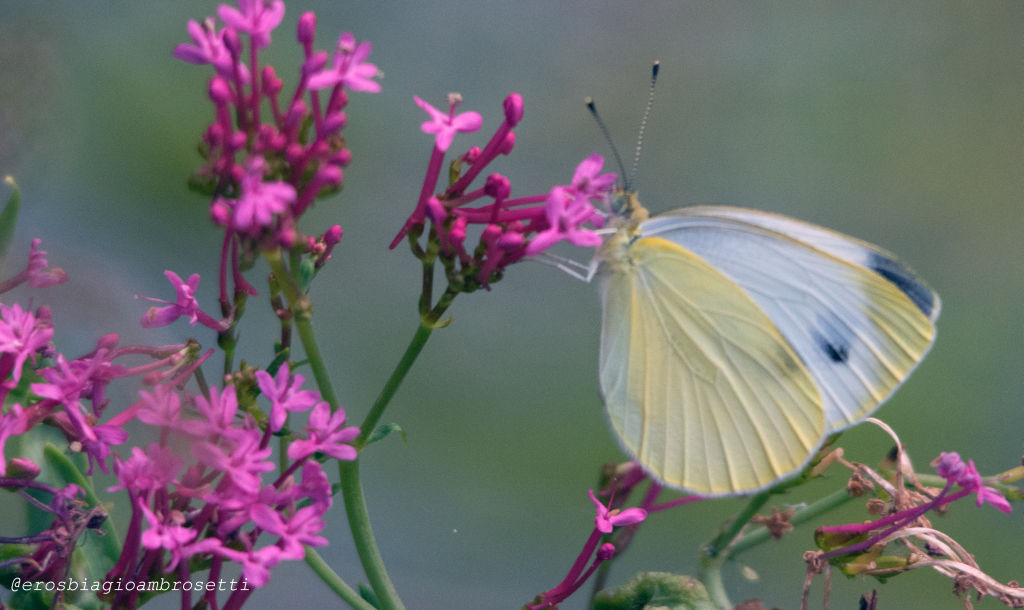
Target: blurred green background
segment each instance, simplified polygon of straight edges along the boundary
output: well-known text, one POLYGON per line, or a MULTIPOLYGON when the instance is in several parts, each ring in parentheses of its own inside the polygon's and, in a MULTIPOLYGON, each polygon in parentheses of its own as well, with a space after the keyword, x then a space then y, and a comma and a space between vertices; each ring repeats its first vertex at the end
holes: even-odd
MULTIPOLYGON (((352 94, 346 136, 354 156, 342 194, 319 203, 303 225, 310 234, 339 223, 346 234, 313 291, 317 327, 344 406, 360 420, 415 330, 419 267, 404 246, 390 252, 386 246, 413 206, 432 143, 417 127, 425 115, 411 102, 414 93, 441 107, 446 92, 457 91, 486 118, 483 132, 457 139, 453 150, 483 143, 500 120, 503 96, 517 90, 527 105, 514 153, 493 168, 510 176, 514 195, 534 194, 568 181, 581 158, 607 148, 581 101, 592 94, 624 153, 632 149, 652 59, 662 60, 662 76, 637 184, 643 201, 655 213, 694 203, 730 203, 788 214, 869 240, 897 253, 934 286, 944 300, 938 340, 927 360, 878 415, 897 430, 920 471, 941 451, 957 450, 986 474, 1015 466, 1024 450, 1022 153, 1024 149, 1024 4, 1016 1, 809 2, 335 2, 293 1, 265 56, 291 88, 300 57, 293 29, 302 11, 318 12, 318 48, 330 49, 342 30, 375 44, 371 58, 386 75, 378 95, 352 94)), ((435 334, 385 417, 407 430, 408 444, 393 438, 365 452, 363 472, 373 523, 394 580, 410 608, 515 608, 561 580, 592 527, 593 508, 586 495, 602 462, 623 458, 603 417, 595 379, 600 315, 594 288, 540 264, 514 266, 493 290, 457 298, 452 326, 435 334)), ((125 342, 173 342, 193 335, 212 345, 212 334, 183 324, 144 333, 136 322, 147 306, 132 295, 171 296, 163 271, 203 274, 200 301, 214 311, 219 237, 207 218, 207 202, 185 189, 186 178, 198 161, 194 146, 213 113, 205 95, 209 70, 174 60, 170 51, 186 38, 185 21, 215 14, 215 2, 2 2, 0 6, 0 171, 16 176, 23 190, 23 212, 10 273, 18 269, 31 237, 41 237, 52 263, 69 271, 71 282, 34 295, 53 306, 60 349, 83 354, 103 332, 120 332, 125 342)), ((743 501, 723 499, 653 515, 612 571, 612 585, 643 569, 696 573, 698 548, 743 501)), ((935 523, 971 550, 983 568, 1002 581, 1024 579, 1020 551, 1024 506, 1008 516, 964 502, 935 523)), ((812 528, 806 527, 742 557, 761 577, 749 583, 733 565, 724 574, 735 603, 754 596, 782 609, 798 606, 812 528)), ((879 586, 875 581, 835 579, 832 607, 852 608, 860 594, 879 587, 880 608, 960 607, 947 580, 923 569, 879 586)), ((253 607, 331 602, 330 594, 299 563, 279 566, 272 584, 251 599, 253 607)), ((361 579, 339 505, 331 518, 326 558, 349 583, 361 579)), ((243 356, 266 364, 274 331, 271 318, 252 300, 242 336, 243 356)), ((874 463, 890 444, 878 429, 860 425, 841 439, 848 458, 874 463)), ((808 502, 844 483, 839 472, 780 500, 808 502)), ((859 504, 818 524, 863 519, 859 504)), ((821 605, 822 583, 816 581, 811 606, 821 605)), ((562 608, 583 608, 583 594, 562 608)), ((250 279, 263 289, 260 269, 250 279)), ((169 597, 151 607, 174 607, 169 597)))

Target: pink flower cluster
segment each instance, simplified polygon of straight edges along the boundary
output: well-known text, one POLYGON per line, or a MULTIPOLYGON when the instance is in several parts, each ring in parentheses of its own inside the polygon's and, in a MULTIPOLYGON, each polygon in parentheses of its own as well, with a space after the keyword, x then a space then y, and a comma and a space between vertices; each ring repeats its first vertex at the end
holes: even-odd
POLYGON ((600 236, 583 225, 599 228, 604 225, 605 216, 602 212, 616 179, 615 173, 601 173, 604 161, 600 155, 592 155, 579 164, 570 185, 555 187, 545 194, 511 198, 511 181, 499 173, 490 174, 481 188, 468 190, 472 183, 493 160, 511 152, 515 143, 514 128, 523 117, 523 99, 513 92, 504 100, 504 120, 483 148, 472 147, 453 162, 453 170, 468 168, 437 195, 437 188, 445 155, 457 133, 477 131, 483 122, 477 112, 455 113, 462 98, 456 94, 448 95, 449 112, 442 112, 416 96, 414 100, 431 118, 420 127, 425 133, 434 135, 434 146, 416 207, 392 242, 391 248, 407 235, 420 236, 427 218, 431 221, 442 256, 459 263, 463 275, 474 278, 478 285, 488 287, 508 265, 544 251, 563 240, 579 246, 594 247, 601 243, 600 236), (468 248, 469 228, 474 225, 481 227, 478 246, 468 248))
POLYGON ((367 42, 358 43, 350 33, 341 34, 332 54, 314 49, 316 17, 311 11, 300 16, 296 36, 304 51, 304 60, 295 86, 289 93, 271 65, 259 66, 259 51, 270 43, 272 31, 281 23, 285 9, 282 1, 240 0, 237 8, 221 4, 217 13, 224 25, 220 28, 211 17, 200 24, 191 20, 187 27, 193 43, 178 45, 173 55, 190 63, 212 65, 215 72, 207 89, 215 107, 215 118, 202 139, 205 165, 192 180, 195 187, 212 194, 211 216, 225 231, 220 282, 222 303, 228 303, 227 268, 230 263, 235 290, 256 294, 239 272, 242 257, 251 257, 257 248, 291 247, 299 246, 321 266, 342 235, 339 226, 332 227, 318 237, 302 236, 297 227, 297 220, 317 198, 334 192, 343 184, 343 169, 352 159, 340 133, 347 123, 346 108, 348 91, 379 92, 378 68, 367 60, 372 46, 367 42), (245 35, 249 40, 248 50, 242 39, 245 35))
MULTIPOLYGON (((323 517, 332 504, 332 488, 318 461, 311 459, 317 453, 348 460, 356 459, 356 450, 349 444, 358 434, 358 427, 346 427, 344 409, 331 410, 316 391, 302 389, 305 378, 282 365, 275 375, 256 370, 255 379, 261 394, 271 403, 263 429, 250 411, 242 412, 237 389, 229 385, 223 391, 211 390, 209 396, 188 396, 165 384, 140 393, 141 400, 124 413, 160 430, 160 441, 143 450, 135 446, 130 457, 114 461, 119 483, 109 491, 126 490, 132 501, 133 511, 123 555, 107 578, 144 579, 153 570, 188 579, 190 558, 201 556, 211 563, 211 574, 218 573, 224 560, 240 563, 247 585, 258 588, 268 582, 270 569, 283 560, 303 559, 303 545, 324 546, 328 541, 318 534, 324 526, 323 517), (311 411, 303 436, 295 435, 287 450, 288 465, 268 484, 263 475, 277 469, 269 443, 275 433, 283 433, 288 414, 311 411), (197 416, 187 416, 189 402, 197 416)), ((239 589, 225 607, 240 604, 249 592, 239 589)), ((133 603, 129 591, 114 603, 133 603)))

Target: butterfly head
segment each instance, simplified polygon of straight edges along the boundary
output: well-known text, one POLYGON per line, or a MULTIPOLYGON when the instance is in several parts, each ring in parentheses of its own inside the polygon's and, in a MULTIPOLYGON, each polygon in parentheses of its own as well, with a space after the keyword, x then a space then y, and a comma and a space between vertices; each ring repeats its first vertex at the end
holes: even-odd
POLYGON ((640 202, 636 192, 619 187, 613 192, 610 205, 611 211, 617 218, 620 225, 627 228, 631 231, 635 231, 641 223, 645 221, 649 216, 648 211, 644 208, 640 202))

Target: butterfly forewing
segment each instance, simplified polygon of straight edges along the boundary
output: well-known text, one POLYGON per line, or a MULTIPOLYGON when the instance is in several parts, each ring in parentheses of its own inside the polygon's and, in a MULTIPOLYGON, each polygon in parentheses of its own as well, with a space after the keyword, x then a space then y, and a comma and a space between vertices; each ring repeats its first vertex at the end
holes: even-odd
POLYGON ((784 217, 739 208, 703 207, 680 209, 642 224, 644 235, 656 235, 697 254, 734 282, 766 313, 812 375, 824 400, 830 433, 861 420, 889 396, 908 375, 929 349, 935 334, 933 322, 939 311, 939 298, 904 265, 879 248, 827 230, 784 217))
POLYGON ((611 423, 624 446, 657 478, 670 485, 704 495, 730 495, 758 490, 801 470, 823 438, 826 426, 822 399, 810 372, 764 311, 740 286, 695 254, 670 241, 656 237, 619 238, 603 250, 601 272, 604 317, 600 362, 601 389, 611 423))

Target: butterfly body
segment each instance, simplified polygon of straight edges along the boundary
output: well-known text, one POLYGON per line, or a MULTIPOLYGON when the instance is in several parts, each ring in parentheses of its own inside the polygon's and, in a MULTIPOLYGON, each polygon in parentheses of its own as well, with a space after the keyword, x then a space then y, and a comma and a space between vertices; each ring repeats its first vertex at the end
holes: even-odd
POLYGON ((598 252, 603 319, 599 377, 608 417, 623 447, 657 478, 670 486, 704 495, 736 495, 760 490, 801 471, 827 436, 863 419, 893 392, 923 357, 933 341, 939 302, 936 294, 890 253, 861 241, 786 217, 745 209, 720 206, 685 208, 650 218, 634 196, 626 194, 619 227, 598 252))

